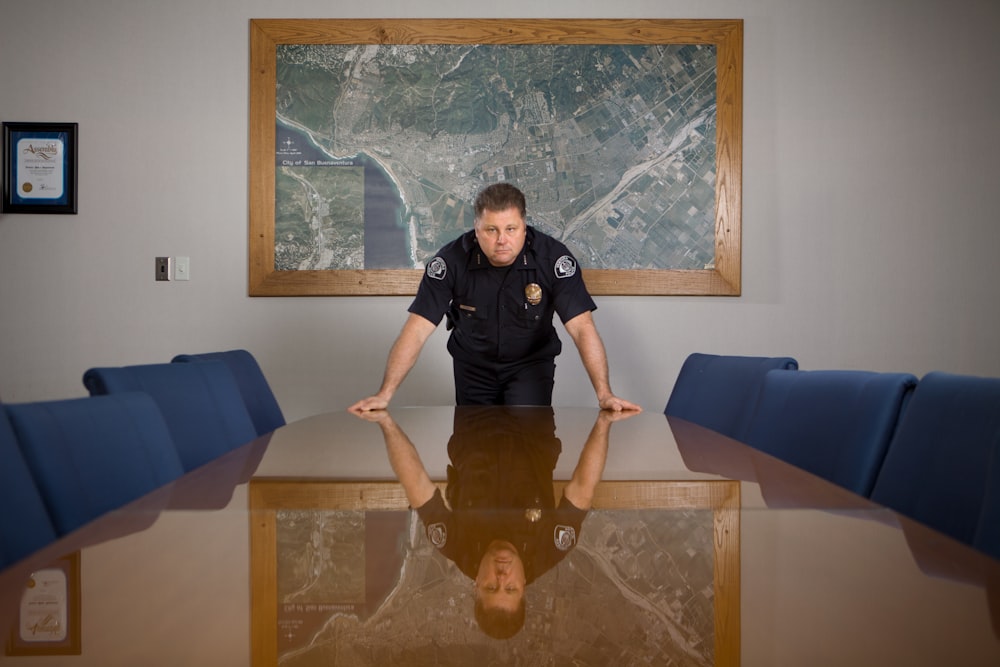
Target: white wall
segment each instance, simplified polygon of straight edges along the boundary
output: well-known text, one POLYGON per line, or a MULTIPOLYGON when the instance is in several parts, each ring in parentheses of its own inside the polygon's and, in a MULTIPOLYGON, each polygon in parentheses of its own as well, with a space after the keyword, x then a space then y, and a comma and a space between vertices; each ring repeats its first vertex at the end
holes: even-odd
MULTIPOLYGON (((370 0, 362 5, 326 0, 0 1, 0 120, 79 122, 79 215, 73 216, 0 215, 0 397, 9 402, 84 395, 80 375, 90 366, 166 361, 176 353, 245 346, 259 358, 289 419, 342 407, 377 388, 387 351, 404 318, 409 298, 249 298, 247 294, 247 105, 248 19, 271 17, 545 17, 744 18, 745 26, 743 217, 743 295, 737 298, 599 297, 596 317, 609 351, 614 389, 650 409, 662 409, 680 364, 690 351, 795 355, 804 368, 865 368, 923 373, 933 369, 1000 376, 1000 264, 994 260, 1000 241, 995 191, 1000 180, 1000 132, 997 128, 1000 3, 974 0, 620 0, 616 3, 512 0, 500 5, 370 0), (191 282, 154 283, 153 257, 190 255, 191 282)), ((394 402, 398 405, 451 403, 453 389, 443 330, 438 332, 394 402)), ((559 362, 555 403, 593 406, 594 398, 571 344, 559 362)))

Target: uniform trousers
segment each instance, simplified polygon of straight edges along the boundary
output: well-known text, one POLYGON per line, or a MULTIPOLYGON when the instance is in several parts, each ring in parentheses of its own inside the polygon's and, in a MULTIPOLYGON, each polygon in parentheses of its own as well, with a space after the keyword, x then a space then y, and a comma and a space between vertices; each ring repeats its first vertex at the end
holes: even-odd
POLYGON ((526 362, 473 364, 455 359, 453 363, 457 405, 551 406, 554 383, 555 362, 553 358, 544 358, 526 362))

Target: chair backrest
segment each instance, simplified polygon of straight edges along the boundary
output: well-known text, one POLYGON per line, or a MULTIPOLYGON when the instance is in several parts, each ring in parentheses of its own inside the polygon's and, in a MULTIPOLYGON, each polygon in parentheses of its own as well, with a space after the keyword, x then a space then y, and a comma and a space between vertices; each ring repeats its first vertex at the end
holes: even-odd
POLYGON ((5 407, 0 403, 0 569, 25 557, 56 539, 55 529, 33 476, 25 461, 13 429, 8 419, 5 407))
POLYGON ((864 496, 869 495, 902 411, 917 382, 917 377, 908 373, 882 373, 867 371, 836 370, 794 371, 772 370, 765 375, 756 409, 744 440, 747 444, 864 496))
POLYGON ((701 353, 691 353, 684 362, 673 387, 664 411, 666 415, 679 417, 724 434, 735 439, 742 439, 756 403, 761 383, 766 372, 772 369, 798 369, 798 362, 792 357, 768 357, 713 355, 701 353))
POLYGON ((141 390, 153 397, 164 417, 178 451, 185 470, 191 470, 257 437, 252 421, 243 401, 235 379, 226 364, 221 361, 213 360, 197 363, 169 363, 115 367, 91 368, 84 375, 84 384, 91 395, 114 394, 141 390))
POLYGON ((58 534, 62 535, 179 477, 184 471, 163 417, 152 398, 141 393, 123 393, 115 395, 7 405, 6 409, 28 466, 44 499, 58 534))
POLYGON ((209 360, 219 360, 227 364, 235 378, 258 435, 263 435, 285 424, 285 418, 264 374, 254 356, 245 349, 194 354, 181 354, 174 357, 171 362, 199 362, 209 360))
POLYGON ((932 372, 924 376, 916 388, 891 442, 871 495, 873 500, 968 544, 973 544, 986 493, 991 462, 997 460, 1000 447, 1000 379, 932 372))

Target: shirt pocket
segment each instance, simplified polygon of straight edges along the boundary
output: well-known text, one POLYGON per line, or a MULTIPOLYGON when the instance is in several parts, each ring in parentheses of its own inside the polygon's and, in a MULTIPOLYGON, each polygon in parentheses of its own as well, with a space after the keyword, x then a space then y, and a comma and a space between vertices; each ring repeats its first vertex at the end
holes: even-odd
POLYGON ((488 311, 484 308, 465 301, 454 301, 452 312, 455 319, 457 328, 477 339, 481 339, 486 337, 489 317, 488 311))
POLYGON ((544 325, 545 309, 542 305, 532 305, 526 302, 517 309, 516 317, 512 318, 516 325, 525 329, 534 330, 544 325))

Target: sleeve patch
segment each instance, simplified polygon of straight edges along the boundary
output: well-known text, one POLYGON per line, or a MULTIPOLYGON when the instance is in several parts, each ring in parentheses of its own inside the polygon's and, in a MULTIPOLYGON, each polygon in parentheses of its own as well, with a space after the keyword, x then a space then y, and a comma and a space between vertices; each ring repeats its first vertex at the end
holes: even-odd
POLYGON ((557 278, 569 278, 576 274, 577 268, 577 264, 573 257, 568 255, 564 255, 556 260, 554 267, 554 271, 557 278))
POLYGON ((440 257, 436 255, 426 267, 426 275, 432 279, 443 280, 447 273, 447 263, 440 257))

